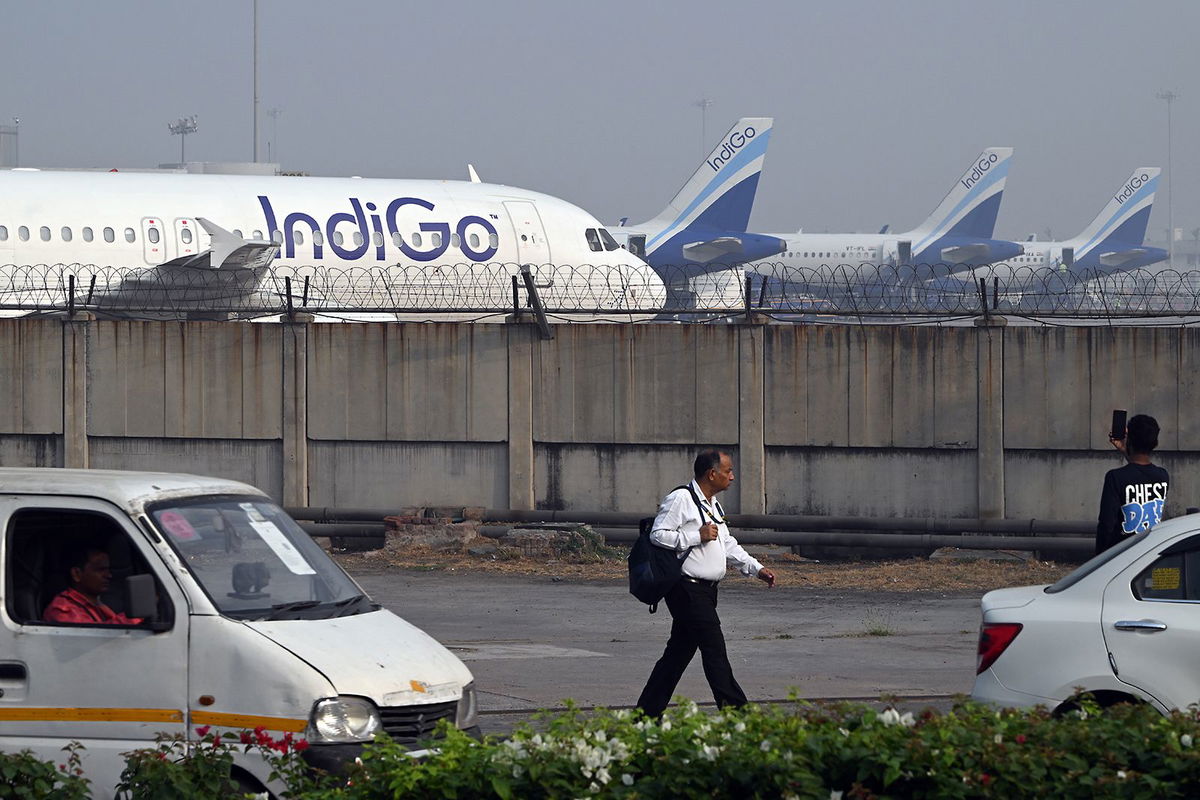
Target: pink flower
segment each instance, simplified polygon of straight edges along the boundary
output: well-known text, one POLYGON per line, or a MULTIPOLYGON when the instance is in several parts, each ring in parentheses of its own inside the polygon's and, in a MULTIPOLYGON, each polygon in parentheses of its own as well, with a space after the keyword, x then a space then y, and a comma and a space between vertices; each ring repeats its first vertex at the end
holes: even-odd
POLYGON ((294 742, 294 749, 298 752, 308 749, 309 745, 308 741, 304 739, 299 739, 294 742))
POLYGON ((208 725, 198 727, 195 729, 197 734, 202 737, 207 736, 212 727, 208 725))
POLYGON ((1027 737, 1023 734, 1016 734, 1015 741, 1021 745, 1027 741, 1027 737))
POLYGON ((252 744, 253 739, 250 733, 246 731, 242 731, 240 734, 240 740, 242 744, 252 744))

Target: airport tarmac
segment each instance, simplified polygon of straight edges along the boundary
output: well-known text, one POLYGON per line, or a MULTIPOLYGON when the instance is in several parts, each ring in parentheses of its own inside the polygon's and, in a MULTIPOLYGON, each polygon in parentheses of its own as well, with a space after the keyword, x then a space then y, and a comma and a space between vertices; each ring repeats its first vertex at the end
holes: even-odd
MULTIPOLYGON (((358 569, 352 574, 376 601, 434 636, 466 662, 477 679, 484 733, 502 732, 534 709, 557 707, 569 697, 582 706, 632 706, 667 639, 671 618, 664 605, 654 616, 629 594, 623 581, 578 581, 469 572, 358 569)), ((753 701, 785 700, 793 690, 802 698, 877 698, 883 693, 948 706, 947 696, 971 691, 979 620, 979 595, 904 594, 819 590, 796 586, 769 588, 757 581, 730 574, 722 586, 719 603, 731 664, 748 697, 753 701)), ((697 655, 677 691, 700 702, 712 700, 697 655)))

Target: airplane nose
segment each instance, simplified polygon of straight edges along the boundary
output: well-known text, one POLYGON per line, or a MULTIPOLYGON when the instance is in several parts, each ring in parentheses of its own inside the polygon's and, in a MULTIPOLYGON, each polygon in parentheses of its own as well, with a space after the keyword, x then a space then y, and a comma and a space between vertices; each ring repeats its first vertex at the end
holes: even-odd
POLYGON ((644 261, 631 254, 627 254, 628 258, 621 268, 626 279, 622 282, 626 285, 624 300, 628 309, 660 311, 665 305, 667 294, 665 284, 656 272, 644 261))

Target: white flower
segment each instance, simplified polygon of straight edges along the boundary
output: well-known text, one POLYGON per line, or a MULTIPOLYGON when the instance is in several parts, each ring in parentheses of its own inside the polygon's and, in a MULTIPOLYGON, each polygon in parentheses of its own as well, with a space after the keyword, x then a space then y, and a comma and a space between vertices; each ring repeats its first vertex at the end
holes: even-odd
POLYGON ((1180 737, 1180 743, 1182 747, 1186 748, 1190 748, 1193 743, 1193 737, 1189 734, 1184 733, 1180 737))
POLYGON ((589 784, 589 790, 593 793, 599 793, 601 786, 594 781, 589 784))
POLYGON ((1123 770, 1118 770, 1116 774, 1118 779, 1123 780, 1127 778, 1127 773, 1123 770))
POLYGON ((877 718, 884 724, 889 726, 900 723, 901 719, 900 714, 893 708, 888 708, 881 714, 877 714, 877 718))
POLYGON ((763 752, 768 752, 771 748, 771 742, 768 740, 763 740, 760 745, 760 750, 763 752))
POLYGON ((596 771, 595 776, 600 783, 607 784, 611 779, 611 777, 607 767, 601 767, 596 771))
POLYGON ((522 777, 523 771, 523 767, 519 764, 514 764, 512 770, 512 774, 513 778, 518 779, 522 777))
POLYGON ((664 720, 661 725, 662 731, 670 731, 672 726, 670 720, 664 720))
POLYGON ((839 733, 845 737, 849 737, 850 733, 847 729, 838 727, 840 728, 838 729, 839 733))
POLYGON ((1001 734, 998 733, 994 735, 993 740, 995 744, 1002 744, 1003 738, 1001 734))
POLYGON ((842 800, 843 795, 843 791, 839 790, 830 790, 829 800, 842 800))
POLYGON ((626 786, 632 786, 634 783, 634 779, 632 775, 628 773, 624 773, 621 777, 622 783, 626 786))
POLYGON ((1079 720, 1086 720, 1088 717, 1087 711, 1083 709, 1079 709, 1075 712, 1079 720))
POLYGON ((627 709, 618 709, 614 714, 615 719, 623 720, 629 718, 631 712, 627 709))
POLYGON ((721 753, 721 748, 717 746, 704 745, 702 748, 702 755, 709 761, 715 761, 717 756, 721 753))
POLYGON ((734 725, 734 730, 739 733, 746 731, 746 726, 744 722, 740 721, 734 725))
POLYGON ((900 724, 906 727, 913 727, 916 723, 912 712, 905 712, 899 719, 900 724))

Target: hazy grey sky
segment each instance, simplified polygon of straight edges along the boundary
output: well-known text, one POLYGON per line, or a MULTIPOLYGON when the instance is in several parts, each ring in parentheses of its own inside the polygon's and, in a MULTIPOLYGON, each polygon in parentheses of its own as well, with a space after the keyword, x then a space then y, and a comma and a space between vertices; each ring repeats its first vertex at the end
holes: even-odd
MULTIPOLYGON (((1082 230, 1136 165, 1167 167, 1167 105, 1154 94, 1175 88, 1172 173, 1175 227, 1200 227, 1200 80, 1200 3, 1195 0, 991 0, 913 0, 609 2, 431 2, 260 0, 261 154, 278 126, 272 153, 286 168, 315 174, 462 179, 472 161, 485 179, 561 195, 610 222, 627 215, 637 222, 656 214, 700 162, 701 98, 708 97, 708 147, 738 116, 769 115, 777 118, 751 226, 758 231, 873 231, 886 221, 899 231, 922 221, 977 152, 996 144, 1017 148, 996 233, 1012 238, 1050 229, 1061 238, 1082 230), (281 107, 276 124, 265 113, 281 107)), ((167 132, 167 121, 197 113, 200 132, 187 138, 188 160, 251 159, 251 0, 0 1, 5 37, 0 53, 0 124, 20 116, 22 166, 150 166, 179 159, 179 140, 167 132)), ((1151 222, 1153 236, 1165 236, 1168 187, 1162 185, 1151 222)))

